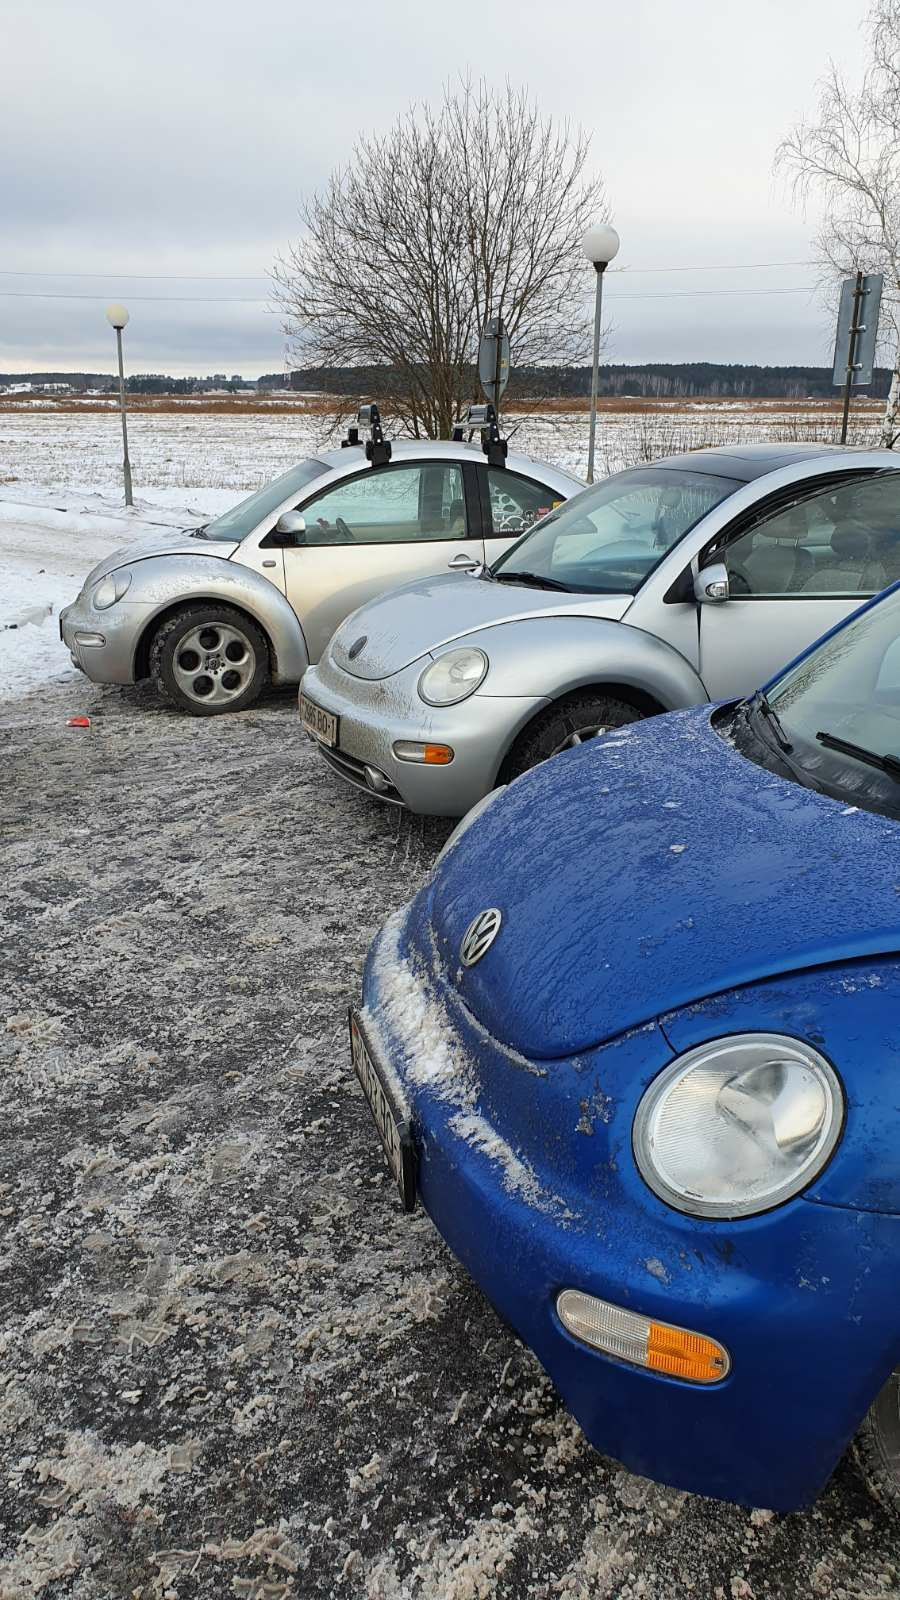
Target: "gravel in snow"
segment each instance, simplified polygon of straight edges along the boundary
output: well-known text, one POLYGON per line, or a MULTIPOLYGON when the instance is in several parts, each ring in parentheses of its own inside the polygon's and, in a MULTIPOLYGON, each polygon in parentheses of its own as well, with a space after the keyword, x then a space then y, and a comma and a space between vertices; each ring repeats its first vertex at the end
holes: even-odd
MULTIPOLYGON (((4 905, 0 1034, 0 1594, 3 1600, 287 1600, 347 1595, 362 1600, 573 1600, 831 1596, 851 1600, 899 1594, 896 1525, 869 1497, 849 1459, 813 1510, 786 1519, 692 1498, 633 1477, 589 1448, 533 1359, 500 1322, 421 1214, 403 1218, 348 1062, 345 1006, 358 996, 363 955, 377 927, 420 886, 450 825, 397 816, 337 785, 298 730, 293 694, 271 695, 245 715, 208 721, 179 718, 145 690, 95 689, 59 660, 48 681, 24 665, 30 625, 6 634, 5 672, 20 662, 19 688, 0 708, 0 878, 4 905), (66 717, 84 711, 93 726, 68 730, 66 717)), ((79 521, 108 514, 55 497, 70 523, 20 515, 15 529, 36 569, 70 557, 76 588, 106 534, 79 521)), ((0 551, 9 550, 11 520, 1 513, 0 551)))
POLYGON ((869 1498, 849 1461, 811 1513, 767 1520, 637 1480, 590 1449, 539 1370, 446 1250, 424 1214, 403 1218, 348 1062, 345 1016, 373 932, 421 883, 450 825, 400 817, 337 785, 298 731, 292 695, 274 695, 245 715, 208 721, 177 717, 144 691, 97 690, 74 680, 18 700, 0 712, 3 753, 4 1015, 0 1028, 2 1274, 0 1296, 0 1593, 4 1600, 135 1600, 361 1596, 361 1600, 479 1600, 483 1597, 700 1597, 897 1594, 896 1527, 869 1498), (93 717, 89 731, 66 729, 66 716, 82 708, 93 717))

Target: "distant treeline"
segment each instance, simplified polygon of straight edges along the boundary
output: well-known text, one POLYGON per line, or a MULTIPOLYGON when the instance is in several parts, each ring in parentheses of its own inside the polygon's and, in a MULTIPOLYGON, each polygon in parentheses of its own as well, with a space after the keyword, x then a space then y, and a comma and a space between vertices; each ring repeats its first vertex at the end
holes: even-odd
MULTIPOLYGON (((600 391, 602 396, 645 398, 770 398, 797 399, 835 396, 831 368, 807 366, 763 366, 699 362, 632 365, 618 364, 601 366, 600 391)), ((257 380, 225 379, 220 375, 176 379, 163 374, 133 374, 125 382, 131 393, 186 395, 203 393, 211 388, 231 390, 253 386, 265 390, 290 385, 295 391, 316 390, 342 395, 378 397, 390 393, 390 370, 377 367, 295 369, 288 378, 283 374, 266 374, 257 380)), ((559 397, 590 395, 591 367, 545 367, 512 369, 509 395, 559 397)), ((115 390, 117 383, 114 373, 60 372, 0 374, 0 387, 30 383, 36 388, 46 385, 66 385, 74 392, 115 390)), ((876 368, 873 384, 863 392, 875 397, 887 396, 891 375, 888 368, 876 368)), ((473 374, 473 396, 479 391, 473 374)))
MULTIPOLYGON (((691 397, 778 398, 791 399, 835 396, 831 368, 806 366, 764 366, 699 362, 634 365, 604 364, 600 371, 600 392, 603 396, 644 398, 691 397)), ((591 367, 512 368, 509 394, 573 397, 591 394, 591 367)), ((342 395, 365 393, 375 396, 389 388, 383 368, 302 369, 291 372, 291 386, 296 390, 320 389, 342 395)), ((865 392, 875 397, 887 396, 891 374, 888 368, 876 368, 873 383, 865 392)))

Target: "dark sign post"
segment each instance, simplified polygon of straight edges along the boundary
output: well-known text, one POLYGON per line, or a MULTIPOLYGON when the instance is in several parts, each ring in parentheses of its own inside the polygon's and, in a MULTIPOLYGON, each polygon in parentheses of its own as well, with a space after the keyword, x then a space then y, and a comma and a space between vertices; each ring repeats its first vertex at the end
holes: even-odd
POLYGON ((845 279, 842 284, 835 349, 833 385, 843 387, 843 403, 841 443, 846 444, 851 392, 853 388, 866 386, 872 383, 883 278, 882 274, 867 274, 857 271, 855 279, 845 279))
POLYGON ((510 341, 501 317, 490 319, 485 325, 479 349, 479 377, 483 391, 488 401, 499 415, 500 401, 509 381, 510 357, 510 341))

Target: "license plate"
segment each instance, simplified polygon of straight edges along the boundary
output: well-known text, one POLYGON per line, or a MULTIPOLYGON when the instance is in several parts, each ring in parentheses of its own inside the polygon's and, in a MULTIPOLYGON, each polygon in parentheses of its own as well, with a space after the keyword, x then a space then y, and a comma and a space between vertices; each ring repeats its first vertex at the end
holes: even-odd
POLYGON ((408 1118, 378 1067, 366 1042, 358 1016, 352 1009, 349 1016, 351 1056, 353 1067, 364 1093, 377 1128, 389 1168, 398 1186, 402 1205, 406 1212, 413 1211, 416 1203, 415 1154, 408 1118))
POLYGON ((301 721, 304 727, 312 736, 330 748, 335 748, 338 742, 339 720, 338 716, 326 711, 301 693, 299 705, 301 721))

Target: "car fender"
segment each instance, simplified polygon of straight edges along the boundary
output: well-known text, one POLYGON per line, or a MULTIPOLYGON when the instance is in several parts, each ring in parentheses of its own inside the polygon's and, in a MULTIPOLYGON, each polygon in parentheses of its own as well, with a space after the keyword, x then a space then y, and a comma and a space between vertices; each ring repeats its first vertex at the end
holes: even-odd
POLYGON ((652 700, 663 710, 685 709, 708 701, 708 694, 697 672, 679 651, 654 635, 624 623, 582 615, 553 614, 503 623, 473 632, 453 641, 454 648, 464 644, 483 649, 491 664, 480 694, 486 696, 543 696, 552 701, 589 686, 609 684, 652 700))
POLYGON ((254 619, 267 635, 271 651, 271 676, 274 683, 299 682, 310 662, 301 623, 284 595, 269 580, 252 569, 205 553, 185 555, 161 555, 132 564, 132 578, 126 601, 147 608, 135 637, 135 665, 139 660, 142 644, 159 617, 193 601, 214 600, 241 609, 254 619))

